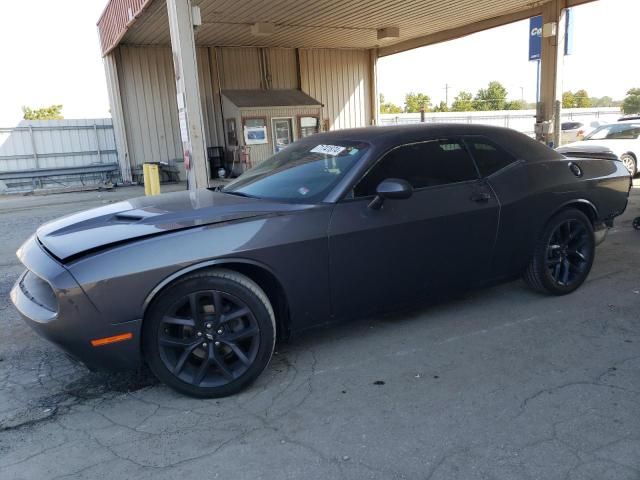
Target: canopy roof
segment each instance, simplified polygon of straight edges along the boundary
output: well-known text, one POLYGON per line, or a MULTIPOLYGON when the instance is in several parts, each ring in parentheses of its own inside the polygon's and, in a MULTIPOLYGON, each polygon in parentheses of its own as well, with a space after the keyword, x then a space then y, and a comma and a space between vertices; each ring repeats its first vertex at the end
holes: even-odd
MULTIPOLYGON (((417 47, 448 40, 539 14, 544 1, 518 0, 260 0, 194 0, 192 4, 200 7, 202 24, 195 32, 196 44, 211 46, 260 46, 306 48, 378 48, 380 57, 417 47), (267 35, 254 35, 250 27, 258 22, 274 24, 274 32, 267 35), (399 36, 392 33, 388 38, 378 39, 378 30, 390 27, 399 28, 399 36)), ((166 0, 110 0, 98 22, 103 54, 107 53, 120 43, 141 45, 170 43, 166 0)), ((558 0, 567 8, 594 0, 558 0)))

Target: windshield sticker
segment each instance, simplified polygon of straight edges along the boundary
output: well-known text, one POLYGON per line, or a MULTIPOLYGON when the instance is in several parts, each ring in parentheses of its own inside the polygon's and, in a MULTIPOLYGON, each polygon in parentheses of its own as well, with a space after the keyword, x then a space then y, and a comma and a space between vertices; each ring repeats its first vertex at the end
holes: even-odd
POLYGON ((309 188, 302 186, 304 187, 299 188, 298 191, 299 194, 304 196, 308 194, 310 190, 309 188))
POLYGON ((315 153, 319 153, 327 155, 336 156, 338 155, 346 149, 346 147, 333 145, 318 145, 309 151, 315 153))

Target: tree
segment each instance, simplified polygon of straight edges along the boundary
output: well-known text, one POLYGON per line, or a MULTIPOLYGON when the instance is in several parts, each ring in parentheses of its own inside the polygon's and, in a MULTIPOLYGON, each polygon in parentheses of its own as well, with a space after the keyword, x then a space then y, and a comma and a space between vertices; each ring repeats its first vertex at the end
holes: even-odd
POLYGON ((506 104, 507 90, 499 81, 491 81, 486 89, 479 89, 473 101, 473 106, 475 110, 487 111, 490 110, 503 110, 506 104))
POLYGON ((390 102, 385 102, 385 99, 383 94, 382 93, 379 95, 380 113, 389 113, 393 114, 402 113, 402 108, 390 102))
POLYGON ((440 103, 433 108, 433 112, 447 112, 450 110, 449 109, 447 105, 444 101, 441 101, 440 103))
POLYGON ((590 98, 591 104, 591 106, 596 107, 609 107, 614 106, 614 100, 609 96, 605 96, 601 97, 592 97, 590 98))
POLYGON ((416 113, 420 112, 421 107, 426 111, 430 110, 431 104, 431 100, 429 96, 425 94, 421 93, 416 93, 410 92, 405 95, 405 112, 410 113, 416 113))
POLYGON ((622 105, 622 109, 625 114, 640 113, 640 88, 631 88, 627 93, 622 105))
POLYGON ((525 109, 526 105, 524 104, 526 103, 521 100, 511 100, 513 101, 508 101, 505 105, 505 110, 521 110, 525 109))
POLYGON ((567 91, 562 93, 562 107, 565 108, 574 108, 575 106, 575 98, 574 94, 570 91, 567 91))
POLYGON ((458 112, 473 111, 473 97, 472 93, 464 91, 460 91, 454 99, 453 103, 451 107, 451 111, 458 112))
POLYGON ((590 98, 586 90, 582 89, 581 90, 577 90, 574 94, 576 108, 588 108, 592 106, 590 98))
POLYGON ((29 107, 25 106, 22 107, 23 115, 24 120, 59 120, 63 119, 62 111, 63 105, 51 105, 51 106, 33 109, 29 107))

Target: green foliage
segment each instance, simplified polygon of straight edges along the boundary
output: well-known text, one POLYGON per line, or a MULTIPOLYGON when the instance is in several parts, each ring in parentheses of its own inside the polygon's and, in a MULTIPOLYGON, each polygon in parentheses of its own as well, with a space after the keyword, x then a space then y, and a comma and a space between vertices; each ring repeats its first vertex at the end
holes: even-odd
POLYGON ((575 104, 575 98, 574 94, 570 91, 567 91, 562 93, 562 108, 574 108, 575 104))
POLYGON ((385 102, 384 94, 380 93, 379 97, 380 113, 389 113, 393 114, 402 113, 402 108, 390 102, 385 102))
POLYGON ((577 109, 578 108, 588 108, 592 106, 590 98, 586 90, 582 89, 581 90, 577 90, 574 94, 577 109))
POLYGON ((615 101, 609 96, 604 96, 602 97, 592 97, 590 98, 591 106, 596 107, 610 107, 617 106, 615 101))
POLYGON ((24 120, 59 120, 63 119, 62 111, 63 105, 51 105, 51 106, 33 109, 29 107, 25 106, 22 107, 23 115, 24 120))
POLYGON ((421 93, 416 93, 410 92, 405 95, 405 112, 410 113, 419 113, 421 108, 424 108, 424 111, 428 111, 431 107, 431 100, 429 96, 425 94, 421 93))
POLYGON ((504 110, 506 105, 507 89, 498 81, 491 81, 486 89, 480 89, 477 93, 473 101, 474 110, 482 111, 497 110, 504 110))
POLYGON ((441 101, 440 103, 433 108, 433 112, 447 112, 450 110, 449 109, 447 105, 444 101, 441 101))
POLYGON ((506 102, 504 109, 507 110, 522 110, 526 108, 526 103, 521 100, 514 100, 506 102))
POLYGON ((562 96, 562 108, 588 108, 593 106, 592 100, 589 96, 587 90, 581 89, 574 92, 568 91, 564 92, 562 96))
POLYGON ((451 111, 458 112, 464 112, 473 110, 473 97, 472 93, 464 91, 460 91, 458 95, 454 99, 451 109, 451 111))
POLYGON ((628 91, 626 96, 622 104, 622 109, 625 114, 640 113, 640 88, 633 88, 628 91))

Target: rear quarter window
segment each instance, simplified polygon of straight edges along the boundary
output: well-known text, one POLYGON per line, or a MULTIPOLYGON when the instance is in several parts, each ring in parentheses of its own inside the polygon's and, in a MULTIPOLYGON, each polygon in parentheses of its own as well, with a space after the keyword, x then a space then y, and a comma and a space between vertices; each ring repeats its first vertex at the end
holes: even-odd
POLYGON ((502 169, 515 162, 517 159, 493 142, 483 138, 464 138, 470 152, 474 159, 482 177, 488 176, 502 169))

